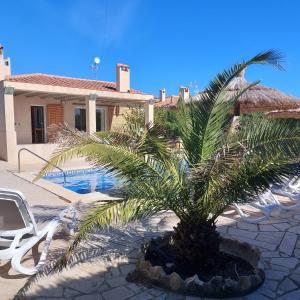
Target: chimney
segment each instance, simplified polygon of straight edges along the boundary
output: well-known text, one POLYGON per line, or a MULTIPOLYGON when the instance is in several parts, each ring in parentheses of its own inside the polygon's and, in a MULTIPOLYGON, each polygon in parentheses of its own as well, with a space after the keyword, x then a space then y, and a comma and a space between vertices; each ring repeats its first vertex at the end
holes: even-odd
POLYGON ((180 97, 185 101, 187 101, 189 98, 189 88, 187 87, 180 86, 179 91, 179 97, 180 97))
POLYGON ((117 91, 122 92, 130 92, 130 68, 128 65, 122 64, 117 64, 116 67, 116 85, 117 91))
POLYGON ((9 58, 4 59, 4 53, 3 49, 4 49, 3 45, 0 44, 0 81, 5 79, 7 77, 11 75, 10 60, 9 58))
POLYGON ((166 98, 166 92, 165 88, 161 88, 163 89, 160 89, 160 102, 165 102, 166 98))

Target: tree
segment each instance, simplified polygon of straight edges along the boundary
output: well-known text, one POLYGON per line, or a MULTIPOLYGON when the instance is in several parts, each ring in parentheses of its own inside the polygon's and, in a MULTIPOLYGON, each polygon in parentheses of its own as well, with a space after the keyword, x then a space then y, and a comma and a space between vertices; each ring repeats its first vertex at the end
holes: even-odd
MULTIPOLYGON (((169 139, 176 139, 179 135, 179 130, 177 120, 178 111, 170 111, 163 107, 161 108, 155 108, 154 113, 154 123, 158 126, 164 129, 165 136, 169 139)), ((136 107, 134 108, 130 108, 128 112, 127 111, 124 117, 125 119, 125 126, 122 127, 121 131, 125 130, 129 130, 133 127, 139 127, 143 131, 145 122, 144 113, 144 109, 136 107)))
POLYGON ((79 156, 87 157, 88 161, 97 166, 102 166, 123 181, 123 200, 110 202, 99 206, 89 212, 80 223, 79 230, 72 243, 59 262, 60 267, 65 266, 79 244, 91 231, 117 223, 124 223, 152 215, 162 211, 172 210, 181 221, 174 230, 173 242, 177 255, 177 262, 193 269, 195 265, 208 269, 214 262, 214 257, 218 254, 220 240, 215 224, 217 217, 234 202, 241 203, 249 202, 253 196, 261 193, 268 189, 272 183, 281 183, 285 178, 299 174, 300 133, 297 121, 293 120, 259 118, 253 122, 246 122, 239 131, 231 131, 232 114, 230 110, 246 90, 259 82, 254 82, 234 95, 228 96, 226 89, 231 80, 246 68, 254 64, 267 64, 280 69, 280 55, 275 51, 270 50, 259 54, 218 74, 201 94, 199 101, 192 101, 189 106, 181 105, 177 119, 180 137, 184 148, 179 154, 170 150, 164 132, 159 125, 150 126, 143 131, 137 130, 130 133, 111 133, 104 137, 90 136, 69 128, 63 128, 64 139, 59 149, 52 158, 49 164, 42 169, 40 176, 51 169, 53 165, 58 165, 69 159, 79 156))

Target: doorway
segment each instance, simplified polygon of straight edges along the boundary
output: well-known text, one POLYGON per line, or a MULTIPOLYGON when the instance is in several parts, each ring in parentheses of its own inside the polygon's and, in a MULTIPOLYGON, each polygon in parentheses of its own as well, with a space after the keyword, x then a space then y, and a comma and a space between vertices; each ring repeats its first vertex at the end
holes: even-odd
POLYGON ((45 143, 45 131, 44 112, 44 107, 42 106, 31 106, 31 114, 32 134, 32 143, 45 143))

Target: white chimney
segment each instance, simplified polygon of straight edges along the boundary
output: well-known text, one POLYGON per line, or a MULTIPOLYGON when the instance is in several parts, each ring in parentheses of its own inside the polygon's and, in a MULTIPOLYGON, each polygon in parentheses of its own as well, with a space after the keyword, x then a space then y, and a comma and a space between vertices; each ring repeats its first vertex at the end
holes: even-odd
POLYGON ((10 60, 11 59, 7 58, 5 60, 4 56, 3 45, 0 44, 0 80, 4 80, 7 77, 11 75, 10 60))
POLYGON ((116 85, 117 91, 122 92, 130 92, 130 68, 128 65, 122 64, 117 64, 116 67, 116 85))
POLYGON ((179 91, 179 97, 180 97, 185 101, 187 101, 189 98, 189 88, 187 87, 180 86, 179 91))
POLYGON ((166 92, 165 88, 161 88, 163 89, 160 89, 160 100, 161 102, 165 102, 166 98, 166 92))

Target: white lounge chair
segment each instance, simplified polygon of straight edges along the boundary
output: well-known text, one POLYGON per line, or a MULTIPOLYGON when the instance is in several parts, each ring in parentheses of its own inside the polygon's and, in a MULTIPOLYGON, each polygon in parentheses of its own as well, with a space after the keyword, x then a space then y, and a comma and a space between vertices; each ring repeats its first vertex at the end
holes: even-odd
POLYGON ((280 213, 281 209, 279 201, 274 197, 268 197, 268 192, 264 194, 253 199, 253 201, 247 205, 251 206, 259 210, 260 210, 263 215, 259 217, 251 217, 245 210, 242 206, 236 203, 232 204, 240 216, 243 221, 250 223, 257 223, 268 220, 271 216, 278 216, 280 213))
POLYGON ((286 179, 282 184, 278 185, 274 185, 272 186, 272 190, 277 193, 278 192, 287 192, 291 194, 295 195, 300 193, 300 179, 295 177, 291 179, 286 179))
POLYGON ((69 213, 71 213, 72 221, 68 229, 68 233, 73 233, 75 224, 75 211, 73 207, 69 207, 60 212, 58 216, 51 219, 40 231, 38 228, 34 217, 23 194, 20 192, 14 190, 4 189, 0 189, 0 260, 6 260, 11 259, 11 264, 14 270, 27 275, 33 275, 45 264, 50 243, 57 228, 62 222, 64 217, 69 213), (33 268, 27 268, 21 265, 21 261, 24 255, 38 243, 38 242, 45 238, 43 249, 38 263, 33 268))
POLYGON ((282 209, 289 210, 300 208, 300 191, 297 191, 296 185, 294 189, 293 189, 292 185, 288 185, 290 186, 283 188, 273 186, 272 189, 272 193, 282 196, 287 197, 295 204, 291 205, 286 205, 282 204, 278 201, 279 202, 282 209))

